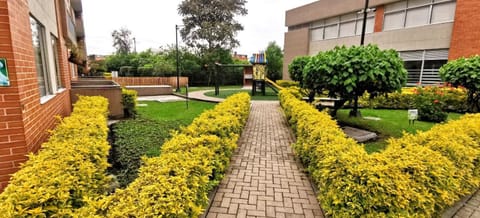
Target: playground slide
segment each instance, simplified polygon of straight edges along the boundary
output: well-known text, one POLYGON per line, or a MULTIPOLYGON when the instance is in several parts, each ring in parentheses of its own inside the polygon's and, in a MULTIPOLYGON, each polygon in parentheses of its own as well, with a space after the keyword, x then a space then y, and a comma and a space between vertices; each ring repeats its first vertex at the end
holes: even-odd
POLYGON ((279 92, 278 91, 283 89, 284 88, 280 86, 273 81, 265 77, 266 84, 270 86, 275 92, 279 92))

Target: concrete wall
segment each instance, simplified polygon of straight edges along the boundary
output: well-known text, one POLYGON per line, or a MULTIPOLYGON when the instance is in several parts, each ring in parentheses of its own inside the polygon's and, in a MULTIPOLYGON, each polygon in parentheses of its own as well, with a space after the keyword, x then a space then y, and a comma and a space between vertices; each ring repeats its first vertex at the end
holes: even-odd
MULTIPOLYGON (((300 7, 289 10, 286 13, 286 26, 291 26, 310 22, 325 18, 326 18, 343 14, 358 11, 363 9, 365 5, 365 1, 361 0, 321 0, 300 7)), ((401 1, 399 0, 370 0, 369 7, 373 7, 394 2, 401 1)))
POLYGON ((288 66, 291 62, 296 56, 303 56, 309 54, 309 47, 308 43, 310 39, 309 34, 309 28, 303 28, 285 33, 284 44, 284 52, 283 75, 283 79, 287 80, 291 79, 288 73, 288 66))
MULTIPOLYGON (((429 25, 425 26, 380 32, 365 35, 365 44, 372 43, 378 44, 381 49, 395 49, 401 51, 431 49, 449 48, 452 34, 453 23, 442 23, 444 24, 429 25)), ((308 55, 314 55, 321 51, 333 49, 336 45, 344 45, 348 46, 360 44, 360 36, 356 36, 352 37, 348 37, 326 40, 315 41, 310 43, 308 55)))

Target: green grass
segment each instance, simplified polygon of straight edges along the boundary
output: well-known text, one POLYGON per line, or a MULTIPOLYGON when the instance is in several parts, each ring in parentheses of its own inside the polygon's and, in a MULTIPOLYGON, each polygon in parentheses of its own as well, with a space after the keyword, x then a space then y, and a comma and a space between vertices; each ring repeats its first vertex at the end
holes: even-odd
POLYGON ((230 95, 237 94, 237 93, 244 92, 248 93, 251 97, 251 100, 278 100, 278 98, 277 93, 276 93, 271 89, 267 87, 266 90, 265 96, 264 97, 261 93, 257 92, 255 96, 251 96, 251 91, 252 90, 243 89, 223 90, 221 88, 218 96, 216 96, 214 91, 206 92, 205 95, 207 96, 221 98, 226 98, 230 96, 230 95))
MULTIPOLYGON (((436 123, 425 122, 416 120, 414 125, 409 125, 407 117, 407 110, 389 110, 367 109, 360 109, 362 117, 377 117, 382 119, 377 121, 361 118, 349 117, 349 109, 338 110, 337 119, 341 124, 360 128, 375 132, 378 134, 379 138, 377 141, 365 143, 365 149, 370 153, 379 151, 385 149, 386 145, 387 145, 386 140, 391 137, 397 138, 402 136, 404 131, 410 133, 415 133, 418 131, 426 131, 432 128, 436 123)), ((454 120, 460 118, 463 114, 453 113, 449 113, 447 120, 454 120)))
POLYGON ((137 107, 138 114, 141 118, 162 121, 175 121, 183 125, 187 125, 191 123, 195 117, 196 117, 204 111, 213 108, 215 105, 215 103, 211 103, 198 101, 188 101, 189 108, 187 110, 185 101, 163 103, 154 101, 143 101, 139 104, 146 104, 146 107, 137 107))

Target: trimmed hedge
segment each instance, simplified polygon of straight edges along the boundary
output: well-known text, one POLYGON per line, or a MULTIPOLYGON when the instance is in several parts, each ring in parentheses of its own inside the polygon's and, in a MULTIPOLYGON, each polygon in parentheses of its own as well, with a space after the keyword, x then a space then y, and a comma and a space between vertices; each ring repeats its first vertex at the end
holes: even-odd
POLYGON ((95 197, 106 194, 111 178, 105 174, 108 165, 107 158, 109 147, 107 140, 108 131, 106 118, 108 113, 108 100, 102 97, 85 97, 81 96, 75 106, 71 116, 64 118, 53 131, 48 141, 42 145, 42 149, 36 154, 29 154, 29 160, 22 165, 21 169, 12 176, 10 183, 0 197, 0 213, 2 217, 71 217, 75 211, 85 205, 85 199, 95 197))
POLYGON ((319 112, 308 104, 299 100, 288 90, 280 91, 280 102, 290 123, 294 128, 298 141, 293 145, 294 149, 306 166, 319 190, 319 202, 328 215, 335 217, 429 217, 438 216, 444 209, 453 204, 463 196, 470 193, 479 188, 480 122, 480 114, 466 115, 459 120, 436 126, 429 131, 411 135, 407 134, 399 139, 390 139, 387 149, 380 153, 368 155, 362 146, 346 136, 331 117, 324 112, 319 112))
POLYGON ((230 158, 236 146, 236 142, 245 124, 249 113, 250 101, 249 95, 245 93, 239 93, 228 98, 213 109, 205 112, 195 119, 191 125, 174 134, 162 147, 160 157, 144 158, 144 165, 140 167, 138 178, 131 183, 125 190, 119 189, 112 195, 99 198, 90 198, 89 206, 83 208, 76 216, 81 217, 198 217, 204 210, 208 203, 207 193, 220 182, 229 163, 230 158))

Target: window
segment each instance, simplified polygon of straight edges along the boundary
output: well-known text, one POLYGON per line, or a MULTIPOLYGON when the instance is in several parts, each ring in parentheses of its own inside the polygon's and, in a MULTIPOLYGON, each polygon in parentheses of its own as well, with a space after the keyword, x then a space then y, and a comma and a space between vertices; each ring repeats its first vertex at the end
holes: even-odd
POLYGON ((455 7, 456 4, 454 0, 407 0, 390 4, 385 6, 384 25, 384 30, 390 30, 408 27, 413 27, 431 24, 454 21, 455 7))
POLYGON ((51 44, 53 57, 54 65, 55 65, 56 79, 57 90, 60 89, 64 88, 63 83, 61 78, 61 74, 59 66, 59 62, 58 47, 58 41, 56 37, 52 34, 51 35, 51 44))
POLYGON ((52 90, 49 81, 50 80, 48 72, 48 68, 46 59, 45 34, 45 28, 34 18, 30 17, 30 21, 32 34, 32 37, 34 52, 36 67, 38 83, 41 98, 42 97, 52 94, 52 90))
MULTIPOLYGON (((354 12, 356 13, 351 13, 333 17, 313 22, 310 25, 310 36, 311 41, 315 41, 327 39, 331 39, 341 37, 346 37, 351 36, 360 35, 362 31, 363 14, 354 12)), ((367 14, 367 18, 366 33, 372 33, 374 28, 374 19, 375 13, 371 12, 367 14)))
POLYGON ((439 50, 430 50, 412 51, 408 51, 400 52, 400 55, 404 61, 405 68, 408 72, 407 85, 414 86, 418 84, 426 85, 433 84, 437 84, 441 82, 438 71, 439 71, 440 67, 447 63, 448 59, 448 49, 441 49, 439 50))

